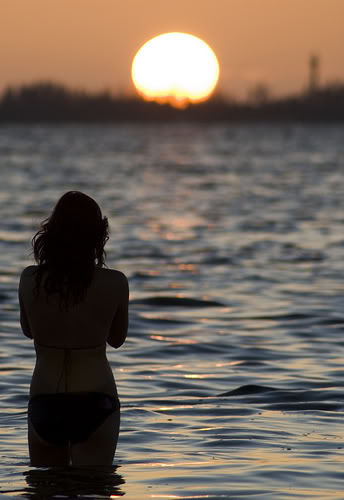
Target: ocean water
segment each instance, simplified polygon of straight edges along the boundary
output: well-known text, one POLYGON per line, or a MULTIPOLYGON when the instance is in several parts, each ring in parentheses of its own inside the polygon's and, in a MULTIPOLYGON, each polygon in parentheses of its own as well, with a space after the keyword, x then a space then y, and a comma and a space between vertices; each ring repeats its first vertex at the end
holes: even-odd
POLYGON ((13 126, 0 128, 0 456, 0 495, 27 498, 113 498, 123 496, 130 499, 292 499, 297 498, 344 499, 344 263, 344 128, 340 126, 264 125, 125 125, 109 126, 13 126), (26 408, 34 358, 33 343, 21 334, 17 297, 18 278, 23 267, 30 263, 30 239, 59 197, 69 189, 80 189, 96 199, 109 219, 112 234, 107 246, 107 264, 126 273, 130 284, 130 328, 127 342, 118 350, 107 349, 122 403, 121 433, 113 469, 30 469, 26 439, 26 408))

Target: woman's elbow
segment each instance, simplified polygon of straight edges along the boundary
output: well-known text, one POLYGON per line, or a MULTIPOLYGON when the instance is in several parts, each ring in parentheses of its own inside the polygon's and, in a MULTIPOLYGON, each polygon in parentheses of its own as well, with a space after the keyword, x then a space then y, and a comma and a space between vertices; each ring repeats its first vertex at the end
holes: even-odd
POLYGON ((111 337, 109 336, 107 340, 107 343, 112 347, 116 349, 117 349, 123 345, 126 339, 127 334, 124 334, 126 335, 111 337))
POLYGON ((21 328, 24 335, 25 336, 30 339, 33 339, 33 337, 30 329, 26 321, 23 321, 21 318, 20 322, 21 328))

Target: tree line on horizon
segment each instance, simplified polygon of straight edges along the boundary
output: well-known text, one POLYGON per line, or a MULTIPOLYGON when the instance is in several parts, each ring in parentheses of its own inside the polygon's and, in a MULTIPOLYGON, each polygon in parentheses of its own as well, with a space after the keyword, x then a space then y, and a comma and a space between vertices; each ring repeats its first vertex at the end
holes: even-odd
POLYGON ((207 101, 196 104, 190 104, 183 109, 177 109, 169 105, 146 101, 138 97, 116 97, 109 92, 89 93, 78 90, 71 90, 62 85, 51 82, 40 82, 13 88, 7 88, 0 98, 0 123, 81 122, 85 123, 100 122, 139 122, 172 121, 220 122, 253 121, 293 121, 304 122, 344 121, 344 83, 331 84, 311 92, 274 99, 267 99, 262 92, 257 92, 255 98, 245 102, 226 99, 216 94, 207 101))

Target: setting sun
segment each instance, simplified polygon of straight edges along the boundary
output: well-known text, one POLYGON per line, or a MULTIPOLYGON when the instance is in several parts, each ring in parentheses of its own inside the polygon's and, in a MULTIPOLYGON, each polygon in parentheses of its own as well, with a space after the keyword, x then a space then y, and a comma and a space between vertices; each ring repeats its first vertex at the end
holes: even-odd
POLYGON ((145 43, 137 53, 132 64, 132 79, 139 94, 147 100, 152 100, 162 103, 167 103, 180 108, 185 107, 189 102, 193 103, 205 100, 211 95, 217 83, 219 75, 219 65, 216 56, 210 47, 203 41, 195 36, 183 33, 168 33, 158 36, 145 43))

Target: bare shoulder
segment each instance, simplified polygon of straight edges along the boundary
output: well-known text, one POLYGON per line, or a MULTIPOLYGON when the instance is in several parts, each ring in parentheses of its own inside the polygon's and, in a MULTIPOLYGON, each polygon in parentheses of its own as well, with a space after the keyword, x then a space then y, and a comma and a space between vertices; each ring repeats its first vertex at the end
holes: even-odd
POLYGON ((98 274, 101 279, 114 286, 119 287, 124 289, 128 288, 128 280, 124 273, 118 270, 111 269, 107 268, 102 268, 98 270, 98 274))
POLYGON ((27 267, 22 271, 20 278, 21 282, 24 279, 29 279, 33 277, 34 276, 38 266, 32 265, 31 265, 27 267))
POLYGON ((25 268, 22 272, 20 277, 18 291, 19 291, 19 295, 20 297, 28 291, 32 290, 35 273, 37 266, 32 265, 25 268))

